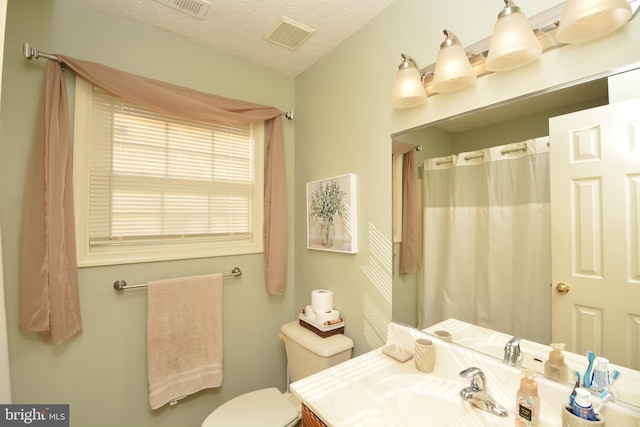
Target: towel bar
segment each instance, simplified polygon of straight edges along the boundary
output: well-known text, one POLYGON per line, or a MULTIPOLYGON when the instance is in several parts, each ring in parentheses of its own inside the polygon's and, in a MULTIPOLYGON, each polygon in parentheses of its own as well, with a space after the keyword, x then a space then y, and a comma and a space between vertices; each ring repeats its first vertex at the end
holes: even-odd
MULTIPOLYGON (((114 282, 113 286, 116 291, 120 291, 129 289, 145 287, 149 285, 145 283, 143 284, 127 285, 125 280, 120 279, 114 282)), ((241 276, 242 272, 239 267, 234 267, 230 273, 222 273, 223 277, 241 276)))

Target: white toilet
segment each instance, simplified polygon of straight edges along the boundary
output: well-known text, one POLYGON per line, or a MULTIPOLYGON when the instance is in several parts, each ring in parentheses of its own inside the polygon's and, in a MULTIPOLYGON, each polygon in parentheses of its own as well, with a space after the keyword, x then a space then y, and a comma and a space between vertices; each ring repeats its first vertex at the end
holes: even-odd
MULTIPOLYGON (((301 404, 294 396, 288 393, 282 394, 277 388, 268 388, 247 393, 229 400, 215 410, 205 419, 200 427, 291 427, 296 425, 301 416, 301 404)), ((322 370, 338 364, 351 358, 353 343, 351 339, 342 334, 335 335, 323 338, 299 325, 298 320, 282 325, 280 337, 285 343, 289 381, 294 382, 322 370)))

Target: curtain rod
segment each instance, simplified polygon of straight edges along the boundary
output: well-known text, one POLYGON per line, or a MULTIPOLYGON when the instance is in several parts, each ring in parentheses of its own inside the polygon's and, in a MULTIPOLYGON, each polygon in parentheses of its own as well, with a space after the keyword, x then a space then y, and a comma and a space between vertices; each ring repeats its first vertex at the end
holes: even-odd
POLYGON ((37 59, 41 57, 58 62, 62 61, 54 55, 43 52, 38 51, 38 49, 31 47, 30 44, 25 42, 23 45, 23 54, 26 59, 31 59, 35 58, 37 59))
MULTIPOLYGON (((116 291, 120 291, 130 289, 137 288, 148 287, 147 283, 132 285, 127 285, 125 280, 120 279, 114 282, 113 286, 116 291)), ((225 277, 241 276, 242 272, 239 267, 234 267, 230 273, 223 273, 222 276, 225 277)))
MULTIPOLYGON (((509 148, 502 149, 500 152, 503 156, 512 153, 522 151, 526 151, 527 147, 526 143, 520 146, 516 146, 509 148)), ((484 158, 484 152, 477 152, 464 157, 464 160, 468 161, 469 160, 479 158, 484 158)), ((449 156, 435 162, 437 167, 443 164, 453 163, 453 156, 449 156)), ((550 147, 550 143, 547 141, 547 147, 550 147)))
MULTIPOLYGON (((33 47, 26 41, 23 45, 23 54, 25 58, 30 60, 33 59, 43 58, 51 60, 58 62, 62 62, 59 58, 52 54, 47 53, 39 51, 38 49, 33 47)), ((280 112, 280 114, 290 120, 294 120, 294 110, 284 112, 280 112)))

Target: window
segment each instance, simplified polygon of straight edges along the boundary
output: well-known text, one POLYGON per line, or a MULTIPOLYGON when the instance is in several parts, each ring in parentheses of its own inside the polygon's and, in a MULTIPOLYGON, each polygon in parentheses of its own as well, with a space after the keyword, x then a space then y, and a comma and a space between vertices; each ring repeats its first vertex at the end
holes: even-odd
POLYGON ((262 252, 263 190, 263 123, 241 124, 192 122, 154 112, 107 93, 80 79, 76 79, 76 97, 74 139, 74 181, 78 259, 78 265, 85 266, 252 253, 262 252))

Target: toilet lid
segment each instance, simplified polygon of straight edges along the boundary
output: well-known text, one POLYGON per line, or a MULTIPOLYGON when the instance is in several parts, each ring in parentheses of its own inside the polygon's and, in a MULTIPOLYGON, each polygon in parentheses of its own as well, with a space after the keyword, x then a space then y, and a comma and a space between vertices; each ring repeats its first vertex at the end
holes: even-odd
POLYGON ((203 422, 202 427, 250 426, 253 427, 282 427, 288 425, 298 418, 298 412, 294 406, 287 400, 277 388, 267 388, 241 395, 226 402, 211 413, 203 422))

